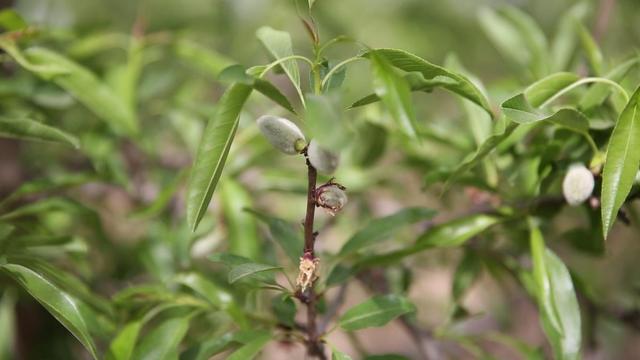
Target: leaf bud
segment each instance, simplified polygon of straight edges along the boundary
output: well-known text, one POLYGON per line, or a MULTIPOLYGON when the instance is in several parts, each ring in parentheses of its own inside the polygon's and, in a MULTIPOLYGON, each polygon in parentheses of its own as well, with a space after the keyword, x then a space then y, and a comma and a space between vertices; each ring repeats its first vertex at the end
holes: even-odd
POLYGON ((572 206, 576 206, 582 203, 590 197, 594 188, 594 177, 591 171, 581 164, 575 164, 570 166, 568 171, 564 178, 562 186, 564 196, 568 204, 572 206))
POLYGON ((306 145, 304 134, 302 132, 294 123, 287 119, 269 115, 264 115, 257 119, 258 127, 262 133, 275 148, 286 154, 294 155, 299 153, 306 145))
POLYGON ((330 181, 330 182, 320 187, 316 190, 316 204, 317 206, 325 208, 329 214, 334 215, 343 208, 346 204, 348 200, 344 187, 338 184, 334 183, 330 181))
POLYGON ((321 173, 328 175, 332 174, 337 168, 339 164, 339 156, 331 151, 327 150, 320 145, 315 140, 311 140, 308 147, 307 152, 308 158, 311 165, 315 168, 321 173))

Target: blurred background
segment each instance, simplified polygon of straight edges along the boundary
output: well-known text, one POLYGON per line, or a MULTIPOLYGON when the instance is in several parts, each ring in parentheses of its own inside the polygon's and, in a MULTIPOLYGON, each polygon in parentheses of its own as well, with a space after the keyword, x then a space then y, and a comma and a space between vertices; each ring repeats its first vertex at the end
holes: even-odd
MULTIPOLYGON (((54 232, 74 235, 78 240, 64 256, 49 253, 52 262, 79 275, 94 291, 108 297, 131 285, 165 280, 182 270, 199 266, 197 261, 214 252, 229 249, 250 257, 262 251, 270 253, 268 241, 248 245, 229 238, 244 236, 262 237, 266 229, 241 208, 257 208, 296 224, 304 211, 305 171, 300 162, 275 153, 250 124, 263 113, 284 113, 262 96, 253 96, 243 114, 240 129, 210 212, 196 234, 191 234, 184 221, 184 184, 205 124, 226 85, 215 76, 228 65, 239 63, 248 67, 268 63, 269 58, 254 34, 263 25, 292 33, 295 52, 312 57, 311 42, 298 16, 295 2, 286 0, 32 0, 0 1, 0 8, 14 7, 39 33, 28 45, 42 45, 59 50, 96 73, 133 104, 143 131, 133 140, 113 137, 107 126, 60 88, 31 76, 5 57, 0 65, 0 111, 4 114, 24 114, 51 122, 81 137, 82 153, 56 145, 0 139, 0 199, 4 199, 25 183, 43 179, 62 184, 46 192, 50 198, 64 200, 47 204, 48 211, 39 215, 40 225, 54 232), (121 81, 135 51, 140 51, 141 68, 132 89, 121 81), (142 50, 133 50, 129 38, 146 39, 142 50)), ((495 106, 534 79, 515 60, 525 43, 508 55, 494 46, 480 20, 481 9, 512 5, 529 14, 552 40, 568 11, 576 12, 593 35, 610 67, 636 54, 640 43, 640 2, 636 0, 597 0, 582 2, 566 0, 494 1, 478 0, 317 0, 313 13, 322 42, 343 34, 370 46, 404 49, 440 65, 453 57, 484 84, 495 106)), ((337 251, 350 234, 373 217, 385 216, 407 206, 424 206, 441 211, 436 219, 449 219, 488 199, 487 195, 462 186, 440 198, 440 188, 424 190, 424 176, 443 165, 456 163, 474 148, 473 137, 458 101, 443 91, 413 96, 421 122, 431 138, 425 145, 409 146, 390 136, 374 146, 384 151, 369 165, 353 146, 336 177, 349 188, 350 204, 338 218, 319 214, 320 251, 337 251)), ((607 309, 602 316, 589 306, 583 306, 584 322, 598 321, 592 332, 584 336, 585 359, 638 359, 640 352, 640 311, 638 306, 640 283, 638 224, 616 227, 605 249, 576 250, 560 233, 586 221, 579 209, 563 209, 547 229, 546 240, 588 284, 607 309)), ((484 272, 463 300, 469 316, 451 326, 468 337, 504 332, 534 347, 546 346, 534 303, 516 283, 484 272)), ((431 332, 451 322, 451 284, 460 249, 424 252, 403 264, 414 272, 408 293, 419 309, 418 322, 431 332)), ((16 326, 5 339, 13 338, 18 359, 61 359, 86 357, 78 344, 37 302, 19 295, 14 315, 0 311, 0 324, 14 316, 16 326)), ((331 335, 332 342, 356 357, 358 344, 373 353, 397 352, 411 358, 418 352, 399 323, 358 333, 355 343, 339 330, 331 335)), ((356 63, 347 70, 342 97, 346 105, 371 92, 371 80, 367 63, 356 63)), ((303 347, 272 342, 262 357, 266 359, 304 358, 303 347)), ((521 358, 496 338, 477 340, 495 358, 521 358)), ((358 53, 359 48, 346 42, 326 53, 332 64, 358 53)), ((349 285, 345 307, 358 303, 366 293, 360 284, 349 285)), ((381 108, 374 106, 347 114, 348 120, 380 117, 381 108)), ((271 75, 270 79, 294 100, 296 94, 283 75, 271 75)), ((4 204, 10 209, 45 197, 40 193, 4 204)), ((452 349, 453 358, 479 358, 478 353, 452 349)), ((400 235, 399 243, 412 241, 417 228, 400 235)), ((584 65, 579 58, 569 59, 576 72, 584 65)), ((448 348, 447 340, 428 346, 448 348)), ((628 83, 638 83, 637 73, 628 83)), ((10 282, 0 277, 0 286, 10 282)), ((402 266, 394 276, 402 277, 402 266)), ((330 289, 330 297, 340 289, 330 289)))

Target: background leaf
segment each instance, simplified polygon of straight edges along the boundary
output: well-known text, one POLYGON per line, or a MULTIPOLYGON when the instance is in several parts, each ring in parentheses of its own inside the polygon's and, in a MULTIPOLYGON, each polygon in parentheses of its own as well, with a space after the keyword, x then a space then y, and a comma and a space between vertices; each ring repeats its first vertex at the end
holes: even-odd
POLYGON ((56 128, 26 118, 16 119, 11 119, 4 117, 0 117, 0 136, 7 137, 12 137, 22 139, 56 142, 72 146, 76 148, 80 148, 80 141, 74 136, 56 128))
POLYGON ((339 324, 345 331, 353 331, 369 327, 377 327, 385 325, 392 320, 401 315, 415 311, 415 306, 407 299, 401 296, 393 295, 376 296, 347 310, 339 319, 339 324))

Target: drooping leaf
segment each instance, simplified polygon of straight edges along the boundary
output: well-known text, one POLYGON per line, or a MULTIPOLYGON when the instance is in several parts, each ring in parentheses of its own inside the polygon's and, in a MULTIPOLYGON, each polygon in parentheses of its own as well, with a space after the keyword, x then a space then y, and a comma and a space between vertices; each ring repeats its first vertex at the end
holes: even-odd
POLYGON ((292 113, 296 113, 292 105, 284 94, 275 86, 270 82, 250 74, 244 66, 237 64, 226 67, 218 75, 217 80, 230 83, 240 83, 252 86, 254 89, 292 113))
POLYGON ((630 191, 640 164, 640 86, 631 97, 618 119, 609 141, 602 177, 603 177, 601 195, 601 211, 604 237, 606 238, 617 216, 618 212, 630 191))
POLYGON ((388 216, 372 220, 362 229, 349 238, 338 253, 343 256, 356 252, 365 247, 378 243, 391 236, 401 228, 419 221, 427 220, 435 216, 436 212, 431 209, 414 207, 416 208, 406 208, 388 216))
POLYGON ((220 177, 230 148, 237 129, 240 111, 251 92, 252 87, 242 84, 233 84, 227 90, 218 103, 215 117, 209 121, 203 135, 189 181, 187 200, 187 218, 190 229, 194 232, 206 211, 218 181, 220 177))
POLYGON ((253 359, 272 338, 271 334, 265 332, 253 336, 251 341, 247 343, 232 353, 227 358, 227 360, 242 360, 253 359))
POLYGON ((536 294, 543 322, 543 328, 552 345, 556 359, 576 359, 580 358, 581 332, 581 325, 580 312, 570 273, 560 259, 550 250, 545 245, 540 230, 530 221, 530 229, 531 233, 530 242, 533 265, 533 271, 536 289, 536 294))
POLYGON ((296 231, 291 224, 282 219, 270 216, 266 214, 250 209, 245 210, 249 212, 268 225, 272 236, 273 240, 280 245, 289 258, 295 263, 299 263, 298 262, 303 250, 303 240, 300 234, 300 231, 296 231))
POLYGON ((180 355, 180 360, 208 360, 213 356, 220 353, 233 344, 234 340, 234 334, 230 333, 226 333, 221 336, 212 338, 212 339, 202 342, 188 349, 180 355))
POLYGON ((372 51, 364 54, 363 56, 368 56, 373 52, 382 56, 395 67, 407 72, 417 72, 421 74, 426 81, 444 78, 452 79, 450 81, 440 80, 442 87, 459 95, 470 100, 481 107, 493 117, 491 108, 487 99, 477 87, 466 77, 439 66, 431 63, 415 55, 402 50, 392 49, 376 49, 372 51))
POLYGON ((338 322, 341 327, 347 331, 352 331, 370 327, 376 327, 383 326, 399 316, 416 311, 415 306, 407 299, 399 295, 391 294, 390 295, 378 296, 373 297, 347 310, 340 318, 338 322))
MULTIPOLYGON (((579 103, 580 110, 588 111, 602 104, 607 98, 611 92, 611 87, 609 84, 597 83, 591 86, 581 99, 579 103)), ((640 64, 640 56, 635 56, 635 57, 617 66, 606 74, 605 78, 613 81, 620 82, 628 73, 632 69, 640 64)))
POLYGON ((96 176, 86 173, 63 173, 59 174, 53 174, 44 178, 35 179, 31 181, 24 182, 14 191, 10 195, 4 199, 0 200, 0 207, 24 196, 76 186, 95 180, 96 176))
POLYGON ((168 360, 176 359, 178 354, 178 348, 182 340, 188 331, 191 318, 190 316, 181 316, 168 319, 156 327, 144 337, 136 349, 133 358, 143 360, 168 360))
POLYGON ((465 293, 481 275, 482 264, 476 253, 470 251, 466 251, 463 257, 460 261, 455 272, 452 285, 452 298, 457 302, 461 300, 465 293))
POLYGON ((577 31, 579 35, 582 48, 587 58, 588 62, 593 74, 597 76, 601 75, 603 67, 603 56, 601 51, 598 45, 595 40, 592 36, 589 31, 582 23, 577 23, 577 31))
POLYGON ((230 284, 232 284, 242 279, 250 278, 268 272, 276 271, 281 269, 281 267, 271 265, 255 263, 242 263, 244 264, 237 265, 231 268, 228 275, 228 280, 230 284))
POLYGON ((32 296, 39 302, 61 323, 78 339, 94 359, 99 359, 94 341, 91 336, 86 322, 80 309, 79 301, 63 290, 54 285, 51 281, 40 274, 22 265, 8 263, 0 265, 0 269, 4 270, 11 276, 32 296))
POLYGON ((111 342, 107 356, 107 359, 112 360, 128 360, 132 357, 138 337, 144 323, 140 319, 135 321, 132 321, 126 324, 123 329, 119 332, 116 338, 111 342))
POLYGON ((579 78, 575 73, 562 72, 558 72, 545 77, 532 84, 525 89, 524 94, 528 102, 534 107, 539 107, 546 101, 553 96, 567 87, 579 80, 579 78))
MULTIPOLYGON (((291 37, 289 33, 268 27, 262 27, 257 30, 256 35, 271 55, 277 60, 294 55, 293 50, 291 37)), ((284 61, 281 65, 285 72, 300 95, 302 94, 300 87, 300 76, 298 66, 295 59, 284 61)))
POLYGON ((6 137, 30 140, 54 142, 70 145, 76 148, 80 148, 80 141, 74 136, 56 128, 36 121, 25 118, 16 119, 12 119, 4 117, 0 117, 0 137, 6 137))
POLYGON ((417 129, 415 113, 411 100, 411 91, 409 85, 406 80, 397 74, 384 55, 381 55, 376 51, 369 54, 372 66, 374 89, 375 93, 383 102, 397 123, 401 131, 410 137, 415 138, 417 135, 417 129))

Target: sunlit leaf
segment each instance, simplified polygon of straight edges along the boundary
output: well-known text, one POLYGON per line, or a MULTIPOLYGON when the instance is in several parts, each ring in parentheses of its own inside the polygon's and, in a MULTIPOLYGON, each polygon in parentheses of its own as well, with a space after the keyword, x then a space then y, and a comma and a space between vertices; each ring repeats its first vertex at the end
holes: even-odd
POLYGON ((618 119, 609 141, 603 173, 601 196, 602 205, 601 206, 604 238, 606 238, 617 216, 618 212, 630 191, 640 164, 640 86, 632 96, 618 119))
MULTIPOLYGON (((294 55, 293 50, 291 37, 289 33, 268 27, 262 27, 257 30, 256 35, 271 55, 277 60, 294 55)), ((303 94, 300 88, 300 76, 298 66, 295 59, 284 61, 281 65, 284 71, 289 78, 299 94, 303 94)))
POLYGON ((78 339, 91 355, 95 359, 99 359, 94 341, 91 336, 86 322, 80 310, 78 300, 75 299, 66 292, 54 285, 51 281, 40 274, 22 265, 14 264, 0 264, 0 269, 4 270, 10 275, 31 295, 39 302, 61 323, 78 339))

